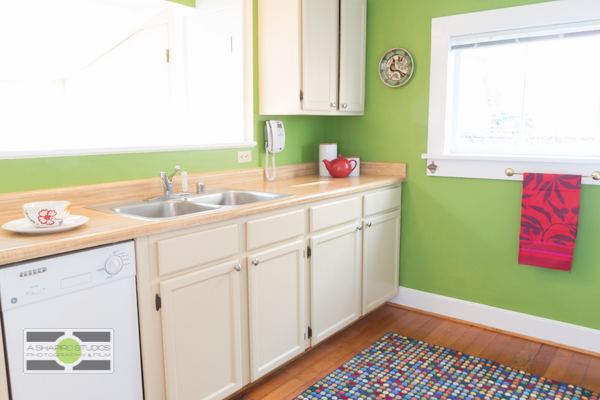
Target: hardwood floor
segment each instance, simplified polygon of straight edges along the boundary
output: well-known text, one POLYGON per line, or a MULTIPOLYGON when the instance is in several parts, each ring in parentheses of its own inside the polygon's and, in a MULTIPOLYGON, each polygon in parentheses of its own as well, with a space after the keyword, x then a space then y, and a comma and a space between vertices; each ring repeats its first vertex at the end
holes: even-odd
POLYGON ((290 400, 330 373, 389 331, 412 338, 455 349, 471 355, 496 361, 506 365, 549 378, 584 387, 600 393, 600 358, 492 331, 477 327, 391 306, 386 305, 336 335, 303 356, 236 395, 231 399, 258 400, 290 400))

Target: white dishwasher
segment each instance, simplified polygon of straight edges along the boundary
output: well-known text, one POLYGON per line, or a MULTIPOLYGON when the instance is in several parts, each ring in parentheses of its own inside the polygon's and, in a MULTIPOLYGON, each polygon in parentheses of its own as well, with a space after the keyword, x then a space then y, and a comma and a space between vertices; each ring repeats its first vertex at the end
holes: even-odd
POLYGON ((43 399, 48 400, 139 400, 143 399, 135 273, 134 241, 129 241, 7 266, 0 270, 0 295, 5 351, 7 359, 9 384, 13 400, 43 399))

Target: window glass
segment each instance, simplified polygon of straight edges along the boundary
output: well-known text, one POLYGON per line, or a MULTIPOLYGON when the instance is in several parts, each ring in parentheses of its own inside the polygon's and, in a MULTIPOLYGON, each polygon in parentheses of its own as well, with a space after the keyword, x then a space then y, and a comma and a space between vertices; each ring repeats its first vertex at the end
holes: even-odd
POLYGON ((0 158, 55 156, 60 155, 155 151, 251 146, 251 132, 245 132, 244 69, 244 58, 244 2, 240 0, 204 0, 193 8, 159 0, 15 0, 0 1, 0 48, 10 55, 0 66, 0 158))
POLYGON ((451 153, 575 156, 600 156, 600 75, 597 67, 600 63, 600 52, 593 50, 600 48, 600 34, 592 31, 584 34, 555 35, 544 37, 502 39, 496 42, 456 46, 452 51, 451 64, 453 68, 454 90, 452 94, 451 153))

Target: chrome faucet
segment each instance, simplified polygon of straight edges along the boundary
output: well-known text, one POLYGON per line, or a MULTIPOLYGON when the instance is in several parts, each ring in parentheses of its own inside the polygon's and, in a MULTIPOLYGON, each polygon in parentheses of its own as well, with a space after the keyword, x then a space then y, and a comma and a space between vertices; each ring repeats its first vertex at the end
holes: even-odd
POLYGON ((190 196, 190 194, 186 192, 187 184, 187 174, 184 178, 185 183, 182 181, 182 186, 184 190, 184 193, 178 194, 173 194, 173 178, 180 170, 180 166, 176 166, 175 171, 171 175, 167 176, 165 172, 160 171, 159 176, 162 180, 164 188, 164 193, 162 196, 146 199, 146 201, 151 201, 166 200, 180 198, 190 196))
POLYGON ((180 166, 175 166, 175 172, 171 174, 171 175, 167 177, 165 172, 161 171, 159 175, 163 182, 164 188, 164 195, 165 197, 169 197, 173 195, 173 178, 180 170, 180 166))

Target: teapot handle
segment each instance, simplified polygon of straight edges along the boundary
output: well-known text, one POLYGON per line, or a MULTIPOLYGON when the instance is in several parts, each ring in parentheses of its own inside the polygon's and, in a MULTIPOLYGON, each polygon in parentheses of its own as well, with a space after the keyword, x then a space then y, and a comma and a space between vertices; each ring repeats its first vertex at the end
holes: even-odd
POLYGON ((351 163, 354 162, 354 167, 351 168, 351 172, 356 168, 358 163, 357 162, 357 161, 353 159, 348 161, 351 163))

